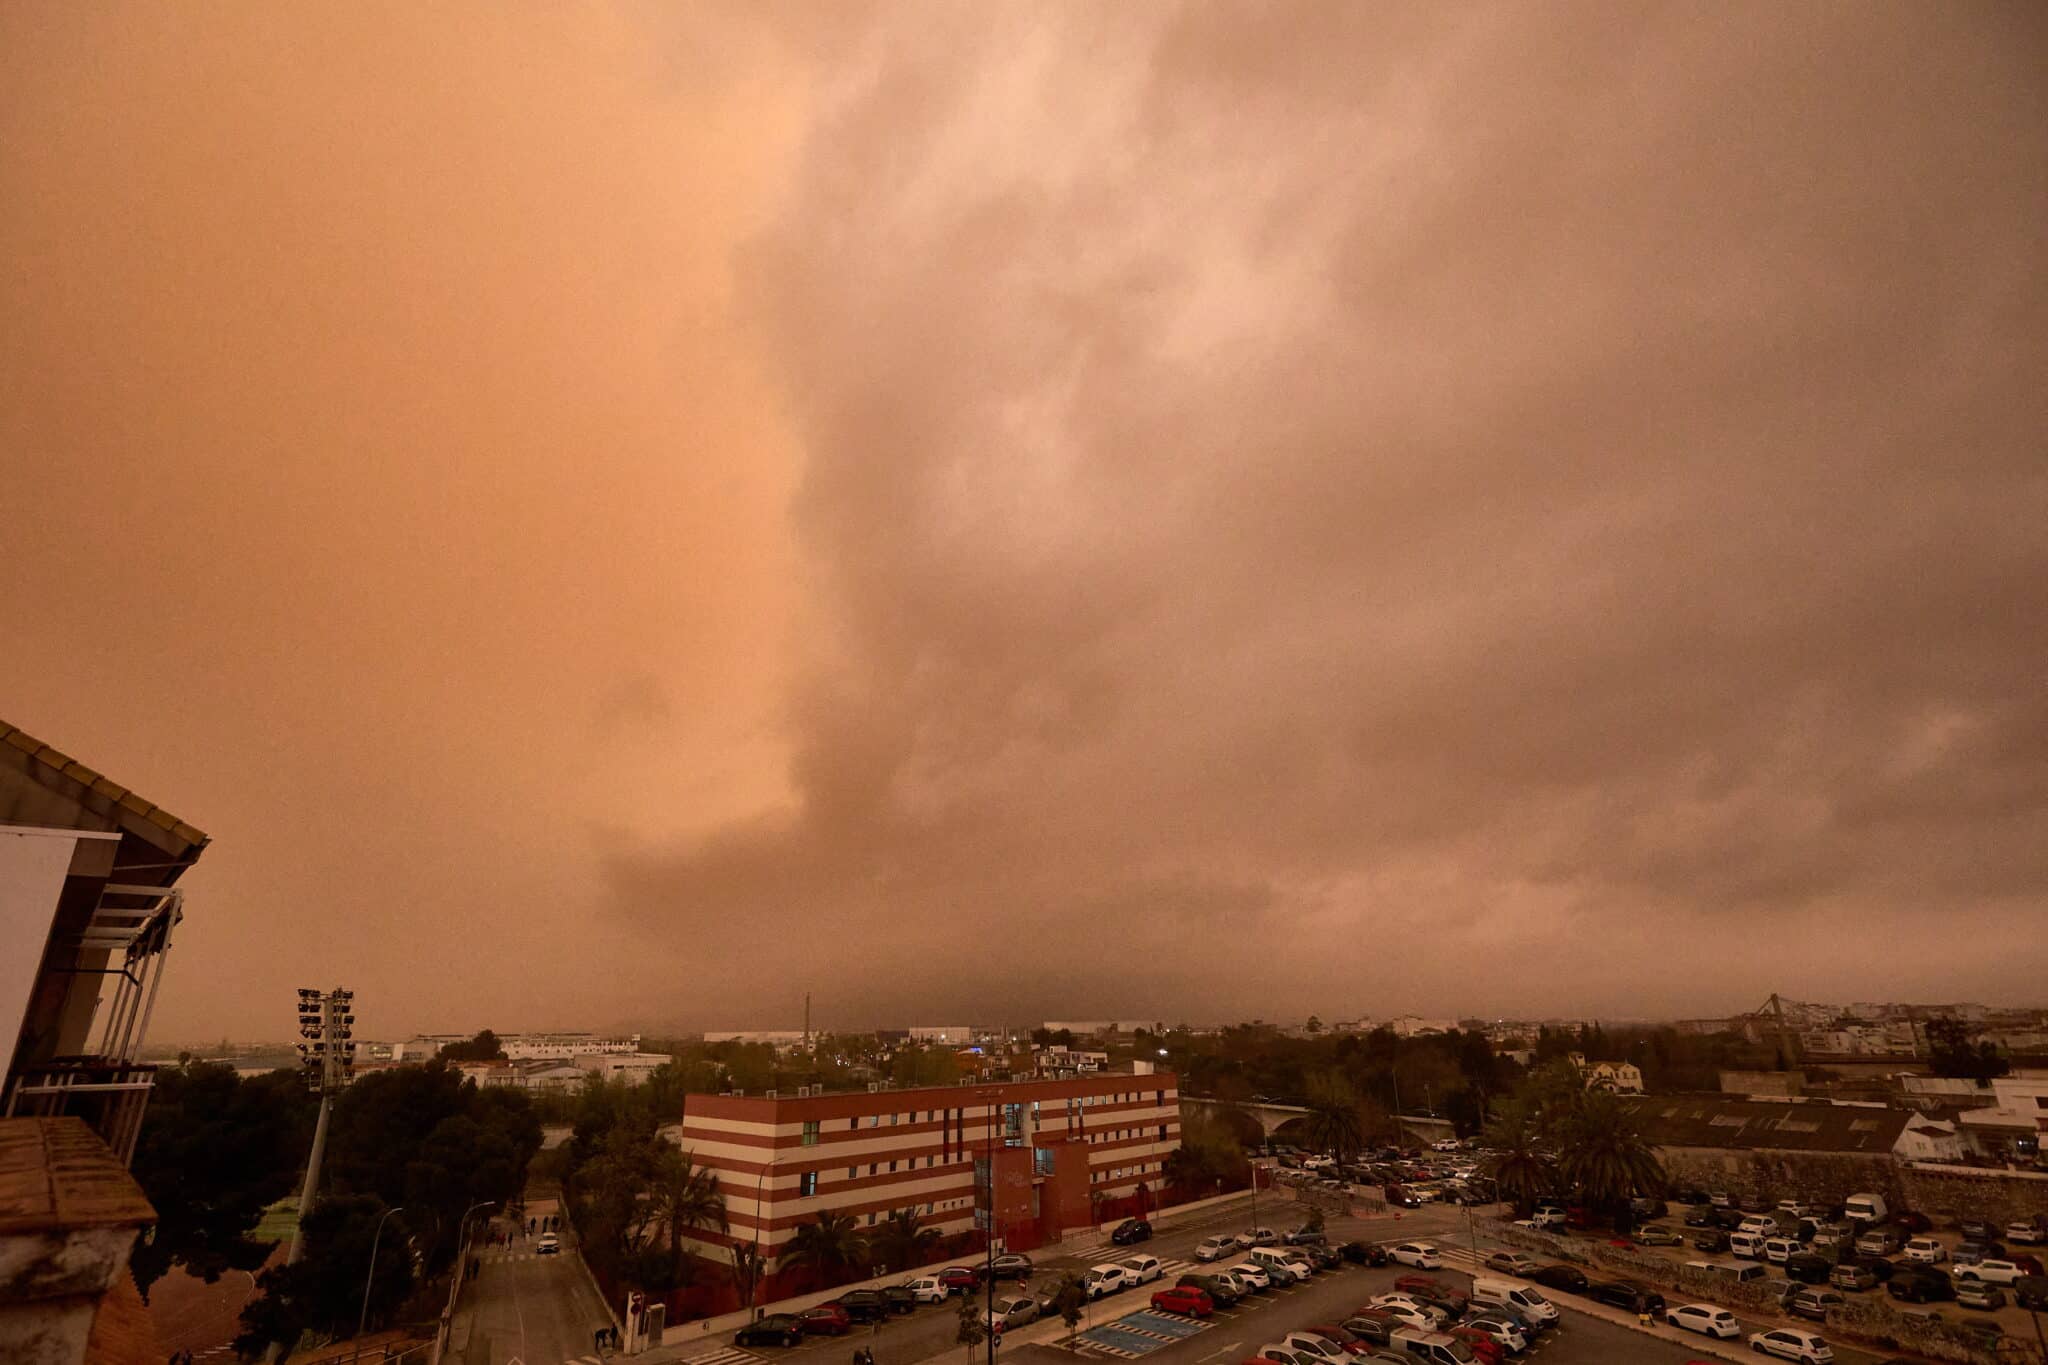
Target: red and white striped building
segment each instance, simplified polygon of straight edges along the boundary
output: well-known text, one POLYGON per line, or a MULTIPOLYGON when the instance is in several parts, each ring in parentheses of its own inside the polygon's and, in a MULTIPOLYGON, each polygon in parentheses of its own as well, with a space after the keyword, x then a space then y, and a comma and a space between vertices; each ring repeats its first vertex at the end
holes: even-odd
POLYGON ((696 1163, 716 1173, 727 1205, 729 1232, 699 1231, 693 1249, 722 1262, 728 1244, 758 1242, 769 1275, 762 1296, 771 1300, 781 1292, 779 1261, 797 1228, 826 1211, 849 1215, 864 1233, 901 1208, 916 1209, 923 1225, 951 1235, 976 1228, 977 1161, 987 1161, 993 1174, 996 1233, 1010 1250, 1030 1250, 1075 1229, 1156 1206, 1165 1161, 1181 1142, 1177 1077, 1168 1072, 859 1092, 764 1096, 687 1095, 680 1144, 696 1163))

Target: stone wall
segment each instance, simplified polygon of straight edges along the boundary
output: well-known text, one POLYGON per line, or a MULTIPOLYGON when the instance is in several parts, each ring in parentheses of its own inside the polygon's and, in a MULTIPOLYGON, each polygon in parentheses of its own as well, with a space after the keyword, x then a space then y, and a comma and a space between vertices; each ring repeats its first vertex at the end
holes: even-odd
POLYGON ((1964 1217, 1983 1217, 2002 1224, 2035 1216, 2048 1216, 2048 1174, 1917 1163, 1902 1167, 1900 1176, 1907 1207, 1920 1211, 1940 1224, 1950 1224, 1964 1217))
POLYGON ((1868 1156, 1792 1151, 1733 1151, 1722 1149, 1662 1148, 1658 1150, 1671 1186, 1730 1192, 1739 1199, 1760 1199, 1769 1205, 1790 1198, 1829 1203, 1840 1202, 1855 1193, 1875 1192, 1884 1196, 1889 1204, 1897 1204, 1902 1195, 1899 1167, 1888 1154, 1868 1156))

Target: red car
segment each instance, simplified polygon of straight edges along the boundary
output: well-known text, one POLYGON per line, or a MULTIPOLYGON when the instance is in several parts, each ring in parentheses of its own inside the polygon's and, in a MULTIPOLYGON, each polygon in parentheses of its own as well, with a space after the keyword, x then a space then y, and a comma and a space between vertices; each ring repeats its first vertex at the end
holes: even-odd
POLYGON ((805 1334, 816 1334, 845 1335, 852 1326, 851 1317, 842 1306, 836 1303, 826 1303, 801 1312, 796 1316, 805 1334))
POLYGON ((1370 1348, 1369 1344, 1359 1336, 1335 1324, 1312 1325, 1304 1330, 1309 1333, 1323 1338, 1336 1344, 1350 1354, 1365 1354, 1370 1348))
POLYGON ((1484 1365, 1498 1365, 1507 1358, 1505 1348, 1483 1332, 1476 1329, 1454 1325, 1446 1329, 1449 1335, 1464 1343, 1476 1359, 1484 1365))
POLYGON ((1214 1307, 1213 1301, 1207 1293, 1195 1286, 1176 1286, 1153 1293, 1151 1303, 1153 1309, 1206 1319, 1213 1313, 1214 1307))
POLYGON ((938 1273, 937 1278, 949 1291, 971 1291, 979 1287, 981 1280, 981 1272, 978 1267, 966 1266, 952 1266, 944 1269, 938 1273))

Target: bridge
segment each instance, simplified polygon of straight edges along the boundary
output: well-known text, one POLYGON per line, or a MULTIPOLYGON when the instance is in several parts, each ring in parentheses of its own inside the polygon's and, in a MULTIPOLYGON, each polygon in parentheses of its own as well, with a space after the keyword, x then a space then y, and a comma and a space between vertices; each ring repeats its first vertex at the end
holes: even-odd
MULTIPOLYGON (((1307 1107, 1269 1102, 1242 1102, 1231 1105, 1209 1098, 1193 1096, 1183 1093, 1180 1097, 1182 1106, 1210 1114, 1232 1107, 1247 1114, 1259 1123, 1265 1136, 1271 1138, 1286 1122, 1307 1116, 1311 1112, 1307 1107)), ((1422 1143, 1455 1137, 1452 1121, 1431 1116, 1397 1115, 1396 1119, 1405 1134, 1422 1143)))

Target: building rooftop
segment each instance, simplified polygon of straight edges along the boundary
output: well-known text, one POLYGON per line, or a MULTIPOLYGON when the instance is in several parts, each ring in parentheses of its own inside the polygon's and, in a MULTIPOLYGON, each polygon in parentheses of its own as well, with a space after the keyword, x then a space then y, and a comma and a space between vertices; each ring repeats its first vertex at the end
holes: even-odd
POLYGON ((1755 1100, 1719 1095, 1650 1096, 1622 1098, 1642 1123, 1647 1139, 1656 1146, 1820 1151, 1879 1154, 1890 1152, 1913 1113, 1870 1105, 1842 1105, 1814 1102, 1755 1100))
MULTIPOLYGON (((0 760, 25 772, 36 784, 99 815, 118 828, 135 834, 180 859, 210 841, 203 831, 17 727, 0 720, 0 760)), ((12 812, 0 809, 0 823, 35 824, 46 818, 39 811, 12 812)))

